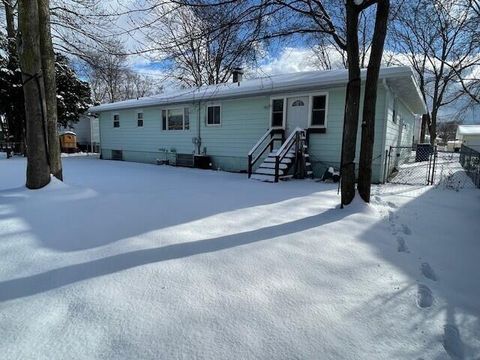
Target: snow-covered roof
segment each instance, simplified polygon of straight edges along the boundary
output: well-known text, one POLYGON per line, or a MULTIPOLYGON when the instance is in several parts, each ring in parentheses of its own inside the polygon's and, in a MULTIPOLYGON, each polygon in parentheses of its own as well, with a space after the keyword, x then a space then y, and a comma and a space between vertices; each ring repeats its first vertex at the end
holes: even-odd
MULTIPOLYGON (((347 70, 314 71, 275 75, 243 81, 239 83, 227 83, 197 87, 158 95, 94 106, 88 110, 93 113, 116 110, 199 101, 205 101, 256 95, 291 92, 300 90, 317 89, 345 85, 349 79, 347 70)), ((422 114, 426 112, 426 107, 410 67, 385 67, 380 70, 380 80, 385 80, 388 86, 400 96, 413 113, 422 114)), ((361 75, 363 80, 366 76, 366 70, 362 70, 361 75)))
POLYGON ((76 133, 72 131, 59 131, 59 135, 66 135, 64 134, 76 135, 76 133))
POLYGON ((480 125, 459 125, 457 129, 457 134, 462 135, 480 135, 480 125))

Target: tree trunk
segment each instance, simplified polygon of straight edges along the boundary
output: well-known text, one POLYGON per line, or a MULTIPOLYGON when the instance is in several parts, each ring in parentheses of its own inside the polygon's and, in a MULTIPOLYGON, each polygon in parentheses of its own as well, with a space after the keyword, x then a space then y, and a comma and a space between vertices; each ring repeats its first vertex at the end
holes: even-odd
POLYGON ((355 158, 359 111, 361 85, 359 59, 358 28, 358 21, 359 13, 353 0, 348 0, 346 4, 347 37, 346 41, 347 47, 348 74, 349 80, 346 91, 346 97, 341 162, 341 206, 350 204, 355 196, 355 158))
POLYGON ((31 189, 35 189, 40 188, 48 184, 50 180, 50 170, 47 153, 46 125, 44 120, 44 116, 46 109, 43 94, 43 82, 40 76, 42 71, 41 66, 40 41, 38 17, 38 9, 36 1, 24 0, 20 0, 18 5, 19 11, 19 16, 18 20, 19 26, 18 50, 22 72, 24 97, 25 97, 26 126, 27 154, 27 173, 26 186, 31 189))
POLYGON ((420 143, 425 143, 425 135, 427 127, 430 121, 429 120, 429 114, 427 113, 428 114, 423 114, 422 116, 420 136, 420 143))
POLYGON ((40 39, 40 43, 43 77, 45 89, 45 98, 47 113, 47 127, 49 151, 48 150, 51 173, 59 180, 63 180, 62 167, 58 132, 57 125, 57 111, 56 88, 55 63, 55 58, 51 36, 50 19, 49 0, 38 0, 40 39))
POLYGON ((390 4, 389 0, 379 0, 377 4, 376 15, 376 19, 370 57, 368 65, 365 87, 364 103, 362 121, 362 133, 359 166, 358 188, 359 194, 365 202, 369 202, 370 200, 372 169, 372 163, 375 133, 375 113, 377 94, 378 80, 387 28, 389 9, 390 4))
POLYGON ((437 116, 437 112, 436 110, 432 110, 432 111, 429 124, 430 142, 431 146, 435 144, 436 136, 436 128, 437 116))

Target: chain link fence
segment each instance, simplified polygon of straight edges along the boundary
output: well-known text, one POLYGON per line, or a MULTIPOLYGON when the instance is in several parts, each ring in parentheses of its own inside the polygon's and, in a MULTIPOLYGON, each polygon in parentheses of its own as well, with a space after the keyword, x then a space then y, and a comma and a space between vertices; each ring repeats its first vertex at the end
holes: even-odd
POLYGON ((387 151, 385 163, 385 176, 386 182, 397 184, 410 185, 431 185, 440 186, 451 189, 458 190, 466 186, 475 186, 480 188, 480 155, 479 151, 463 146, 459 152, 449 151, 442 147, 432 146, 428 144, 419 144, 414 147, 392 147, 387 151))
POLYGON ((435 150, 432 146, 424 144, 419 144, 415 147, 409 146, 401 146, 391 147, 387 152, 385 160, 385 176, 386 182, 407 185, 428 185, 433 184, 433 177, 436 163, 435 150))
POLYGON ((461 165, 476 187, 480 189, 480 153, 479 151, 463 145, 460 150, 459 161, 461 165))

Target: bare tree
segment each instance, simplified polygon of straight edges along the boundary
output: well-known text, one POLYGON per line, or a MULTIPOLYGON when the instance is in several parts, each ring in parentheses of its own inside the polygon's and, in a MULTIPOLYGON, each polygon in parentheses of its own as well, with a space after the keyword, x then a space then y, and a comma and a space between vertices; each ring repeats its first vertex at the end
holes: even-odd
MULTIPOLYGON (((214 84, 226 82, 230 77, 233 68, 254 62, 257 52, 258 40, 262 32, 263 21, 252 22, 245 24, 237 21, 239 16, 248 10, 248 4, 244 2, 225 1, 212 6, 208 6, 210 2, 205 0, 191 0, 188 6, 171 6, 157 7, 153 13, 154 17, 163 19, 153 24, 149 18, 144 21, 151 25, 144 28, 144 35, 154 51, 153 59, 167 61, 172 65, 168 69, 172 78, 188 86, 198 86, 206 84, 214 84)), ((159 2, 152 0, 153 5, 159 2)))
POLYGON ((120 42, 111 39, 106 52, 102 51, 87 53, 86 59, 81 70, 82 75, 87 79, 91 87, 94 103, 112 102, 152 95, 162 91, 160 80, 154 77, 137 73, 132 70, 128 63, 128 58, 125 50, 120 42))
MULTIPOLYGON (((420 0, 409 6, 403 5, 396 18, 392 30, 393 39, 392 43, 399 55, 397 63, 408 63, 415 71, 419 81, 419 87, 430 112, 422 118, 422 131, 428 125, 431 143, 435 143, 437 122, 439 110, 444 106, 452 104, 466 93, 461 91, 462 84, 466 86, 465 78, 480 64, 480 39, 478 35, 478 17, 472 9, 472 4, 470 0, 420 0)), ((424 141, 424 130, 419 141, 424 141)))
POLYGON ((20 34, 18 40, 18 48, 24 85, 23 86, 25 100, 25 104, 27 127, 26 135, 27 143, 27 174, 26 187, 33 189, 41 188, 50 182, 50 171, 48 155, 47 134, 47 130, 45 119, 46 107, 44 97, 44 88, 43 81, 41 77, 42 69, 40 47, 39 20, 38 13, 38 6, 36 1, 19 0, 19 19, 18 19, 20 34))
POLYGON ((48 152, 50 169, 52 174, 59 180, 63 180, 62 166, 59 139, 57 129, 57 100, 56 96, 57 90, 55 71, 55 57, 52 40, 50 26, 50 19, 49 0, 38 0, 38 7, 40 42, 42 69, 42 77, 44 82, 46 107, 46 115, 48 139, 48 152))

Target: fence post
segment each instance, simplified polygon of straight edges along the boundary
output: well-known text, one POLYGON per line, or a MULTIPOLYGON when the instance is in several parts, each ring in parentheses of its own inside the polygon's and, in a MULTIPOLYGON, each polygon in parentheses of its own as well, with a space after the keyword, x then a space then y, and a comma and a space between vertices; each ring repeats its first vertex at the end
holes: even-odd
POLYGON ((433 166, 431 174, 431 179, 430 184, 433 185, 434 183, 435 168, 437 156, 437 146, 434 146, 433 149, 433 166))
POLYGON ((386 183, 387 175, 387 159, 389 152, 389 150, 385 150, 385 154, 384 169, 383 181, 384 185, 386 183))

